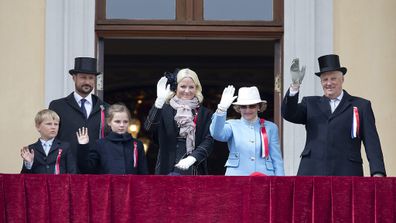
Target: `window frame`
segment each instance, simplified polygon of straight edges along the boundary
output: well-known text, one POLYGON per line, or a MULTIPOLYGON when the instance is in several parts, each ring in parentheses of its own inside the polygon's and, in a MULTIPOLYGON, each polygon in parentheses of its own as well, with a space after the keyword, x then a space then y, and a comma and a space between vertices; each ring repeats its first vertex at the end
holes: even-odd
POLYGON ((215 20, 203 20, 203 8, 204 0, 176 0, 176 20, 153 20, 131 19, 106 19, 106 0, 97 0, 96 17, 96 24, 101 25, 138 25, 136 24, 145 25, 190 25, 205 26, 221 25, 244 26, 283 26, 283 0, 273 0, 273 21, 239 21, 235 20, 231 21, 223 20, 219 21, 215 20))

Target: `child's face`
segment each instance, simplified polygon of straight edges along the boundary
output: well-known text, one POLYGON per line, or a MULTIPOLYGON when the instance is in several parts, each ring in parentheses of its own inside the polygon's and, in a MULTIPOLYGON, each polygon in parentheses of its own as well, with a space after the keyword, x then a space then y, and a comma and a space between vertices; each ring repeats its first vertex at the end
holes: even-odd
POLYGON ((115 112, 112 119, 108 124, 113 132, 120 134, 126 133, 128 128, 129 122, 129 118, 127 113, 125 112, 115 112))
POLYGON ((36 125, 36 128, 40 134, 40 138, 44 140, 48 140, 56 137, 58 133, 59 126, 59 122, 55 120, 51 119, 45 119, 38 125, 36 125))

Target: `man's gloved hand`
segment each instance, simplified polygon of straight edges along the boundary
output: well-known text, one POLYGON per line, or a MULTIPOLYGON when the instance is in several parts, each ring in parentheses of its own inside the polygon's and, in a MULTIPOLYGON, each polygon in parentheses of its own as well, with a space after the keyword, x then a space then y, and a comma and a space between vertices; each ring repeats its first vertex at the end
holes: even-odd
POLYGON ((191 156, 189 156, 185 158, 180 160, 175 166, 176 167, 182 170, 187 170, 192 165, 196 162, 196 158, 194 158, 194 157, 190 155, 191 156))
POLYGON ((300 71, 299 63, 299 59, 298 58, 294 58, 296 59, 293 59, 292 64, 290 68, 290 70, 293 86, 298 87, 299 87, 302 82, 303 79, 305 74, 306 67, 304 66, 303 65, 300 71))
POLYGON ((235 88, 231 85, 230 85, 224 89, 222 95, 220 103, 219 102, 218 107, 220 110, 225 112, 230 107, 232 103, 237 97, 238 96, 234 96, 235 88))
POLYGON ((163 77, 158 81, 157 86, 157 98, 155 102, 155 107, 161 109, 163 106, 167 98, 171 92, 170 88, 170 84, 166 85, 167 81, 168 81, 166 77, 163 77))

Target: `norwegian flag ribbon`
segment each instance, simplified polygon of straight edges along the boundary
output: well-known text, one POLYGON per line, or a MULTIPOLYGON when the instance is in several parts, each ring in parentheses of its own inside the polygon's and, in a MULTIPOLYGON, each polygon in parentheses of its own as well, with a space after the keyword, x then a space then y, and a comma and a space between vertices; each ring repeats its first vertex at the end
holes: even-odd
POLYGON ((99 135, 99 139, 102 138, 104 138, 104 134, 105 122, 105 109, 103 105, 100 105, 101 111, 101 117, 99 135))
POLYGON ((357 137, 359 137, 360 127, 360 122, 358 109, 357 107, 353 107, 353 120, 352 125, 351 138, 353 139, 357 137))
POLYGON ((133 150, 134 154, 134 168, 138 167, 137 166, 138 154, 137 147, 137 143, 138 142, 134 141, 134 152, 133 150))
POLYGON ((262 151, 261 155, 263 159, 264 158, 268 159, 269 155, 269 146, 268 137, 264 124, 265 120, 264 119, 260 119, 261 133, 262 151))
POLYGON ((56 160, 55 169, 55 173, 56 175, 60 174, 60 163, 62 151, 61 147, 58 151, 58 154, 56 160))

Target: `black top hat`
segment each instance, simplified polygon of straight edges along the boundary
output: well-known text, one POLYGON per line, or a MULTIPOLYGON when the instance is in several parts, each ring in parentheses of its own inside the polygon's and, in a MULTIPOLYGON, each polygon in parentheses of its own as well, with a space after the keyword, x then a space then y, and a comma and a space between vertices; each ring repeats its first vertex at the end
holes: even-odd
POLYGON ((320 77, 321 74, 325 72, 332 71, 339 71, 343 73, 343 75, 345 75, 347 71, 347 68, 343 67, 340 67, 339 56, 334 54, 329 54, 331 55, 325 55, 318 58, 320 70, 320 72, 315 73, 316 75, 320 77))
POLYGON ((72 75, 79 73, 90 74, 99 75, 100 73, 101 72, 97 72, 97 60, 96 58, 86 57, 76 57, 75 60, 74 69, 68 71, 72 75))

